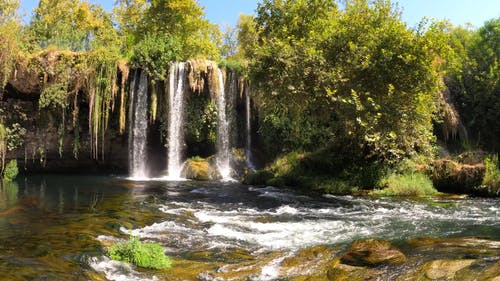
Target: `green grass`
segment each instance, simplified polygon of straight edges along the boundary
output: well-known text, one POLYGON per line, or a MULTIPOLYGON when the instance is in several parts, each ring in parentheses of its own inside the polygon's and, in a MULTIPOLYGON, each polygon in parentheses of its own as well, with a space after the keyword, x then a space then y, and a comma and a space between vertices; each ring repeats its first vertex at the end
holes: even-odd
POLYGON ((390 175, 381 179, 379 186, 384 189, 374 191, 370 194, 376 195, 385 196, 426 196, 436 194, 437 190, 433 186, 432 182, 429 177, 422 173, 416 173, 394 174, 390 175))
POLYGON ((485 170, 483 180, 481 185, 477 189, 486 195, 491 196, 500 196, 500 171, 498 167, 498 155, 487 156, 484 162, 485 170))
POLYGON ((164 254, 164 250, 161 245, 154 243, 146 243, 140 242, 138 237, 131 237, 128 241, 124 242, 118 243, 110 247, 109 252, 111 259, 119 261, 122 261, 134 264, 140 267, 155 269, 164 269, 172 267, 172 260, 164 254))
POLYGON ((197 162, 203 162, 207 161, 206 159, 199 156, 196 156, 189 158, 188 161, 197 162))

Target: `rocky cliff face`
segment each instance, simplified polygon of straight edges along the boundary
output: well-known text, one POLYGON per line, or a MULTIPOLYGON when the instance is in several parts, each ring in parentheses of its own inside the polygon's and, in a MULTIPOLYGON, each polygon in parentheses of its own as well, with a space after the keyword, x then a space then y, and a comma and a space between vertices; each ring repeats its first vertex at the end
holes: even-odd
MULTIPOLYGON (((30 172, 70 172, 74 173, 107 172, 126 174, 128 167, 128 134, 127 123, 130 81, 134 72, 124 63, 115 64, 107 77, 99 77, 87 69, 78 68, 78 54, 70 53, 52 53, 48 52, 17 66, 0 99, 0 120, 11 132, 10 142, 13 143, 7 153, 7 159, 17 159, 21 171, 30 172)), ((215 98, 218 92, 216 80, 218 68, 216 63, 204 60, 192 60, 187 62, 186 80, 186 120, 184 125, 185 143, 185 157, 200 156, 206 157, 215 153, 217 115, 215 108, 215 98)), ((149 109, 148 148, 150 158, 157 170, 164 169, 166 158, 166 137, 168 130, 168 81, 149 82, 148 98, 149 109)), ((231 103, 228 107, 233 128, 232 147, 244 147, 246 135, 245 131, 245 105, 244 88, 247 84, 236 71, 224 70, 225 81, 231 103)))

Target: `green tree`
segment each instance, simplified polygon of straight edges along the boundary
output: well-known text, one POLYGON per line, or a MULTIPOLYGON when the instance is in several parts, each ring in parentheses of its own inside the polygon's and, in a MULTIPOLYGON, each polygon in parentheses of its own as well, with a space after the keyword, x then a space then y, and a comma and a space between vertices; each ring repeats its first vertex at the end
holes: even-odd
POLYGON ((184 60, 198 56, 213 59, 218 59, 219 55, 216 44, 212 39, 213 35, 218 32, 218 27, 204 18, 205 15, 202 6, 201 8, 195 0, 120 0, 116 9, 114 10, 120 27, 120 33, 126 39, 127 45, 132 49, 135 44, 143 44, 145 39, 149 40, 153 37, 155 41, 166 40, 161 44, 169 44, 173 41, 177 41, 180 46, 180 57, 184 60))
POLYGON ((17 11, 19 7, 19 0, 0 0, 0 98, 1 98, 3 90, 12 73, 13 67, 18 55, 19 43, 21 30, 21 26, 18 20, 17 11))
POLYGON ((467 127, 474 138, 488 149, 492 150, 499 151, 500 147, 497 140, 500 136, 500 126, 497 125, 500 117, 500 17, 487 22, 478 30, 473 34, 467 47, 467 51, 468 55, 464 61, 462 72, 457 74, 456 79, 462 82, 462 89, 458 89, 455 94, 467 127))
POLYGON ((383 0, 371 2, 360 0, 346 2, 342 11, 333 0, 266 0, 260 4, 254 21, 258 39, 252 52, 251 73, 254 84, 258 90, 258 100, 264 115, 261 131, 268 144, 283 144, 277 150, 305 149, 310 150, 332 145, 344 144, 343 149, 351 151, 364 159, 392 163, 417 153, 430 154, 432 141, 432 121, 438 90, 438 77, 433 64, 435 55, 432 51, 434 44, 429 38, 408 28, 401 20, 398 10, 388 1, 383 0))

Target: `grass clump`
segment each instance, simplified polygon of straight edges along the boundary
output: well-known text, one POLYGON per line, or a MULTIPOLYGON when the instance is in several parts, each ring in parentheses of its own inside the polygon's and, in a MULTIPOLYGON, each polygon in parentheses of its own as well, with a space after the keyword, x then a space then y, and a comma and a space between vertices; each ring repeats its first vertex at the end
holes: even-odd
POLYGON ((161 245, 154 243, 144 243, 140 241, 138 237, 132 237, 127 241, 118 243, 110 247, 109 252, 111 259, 131 263, 141 267, 153 269, 164 269, 172 267, 172 260, 164 254, 164 250, 161 245))
POLYGON ((485 170, 484 171, 484 175, 481 186, 478 187, 479 191, 486 195, 493 196, 500 196, 500 171, 498 167, 498 155, 493 155, 485 158, 484 163, 485 170))
POLYGON ((8 162, 3 172, 3 178, 2 176, 3 181, 8 182, 12 181, 13 180, 17 177, 18 173, 18 169, 17 162, 16 160, 12 160, 8 162))
POLYGON ((378 185, 384 189, 372 191, 372 195, 391 196, 424 196, 436 194, 437 190, 433 186, 432 182, 429 177, 422 173, 419 172, 415 173, 391 174, 381 179, 378 185))

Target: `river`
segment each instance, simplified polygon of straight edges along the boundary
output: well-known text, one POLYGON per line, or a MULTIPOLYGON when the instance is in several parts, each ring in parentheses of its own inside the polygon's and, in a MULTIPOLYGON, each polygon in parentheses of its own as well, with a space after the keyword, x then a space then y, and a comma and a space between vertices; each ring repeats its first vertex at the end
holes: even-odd
POLYGON ((408 239, 419 237, 447 238, 454 237, 480 237, 494 241, 500 241, 500 204, 498 199, 453 199, 449 197, 425 199, 382 198, 304 194, 285 189, 249 186, 233 183, 219 183, 147 181, 130 181, 124 178, 112 177, 38 175, 19 178, 16 182, 3 184, 0 189, 0 276, 2 280, 219 280, 214 277, 225 272, 247 272, 250 280, 285 280, 280 272, 281 263, 301 250, 321 246, 336 251, 343 251, 353 241, 364 238, 381 238, 403 247, 408 239), (160 272, 140 269, 119 262, 110 261, 105 254, 106 245, 127 239, 130 235, 139 236, 141 240, 159 242, 174 261, 174 268, 160 272))

